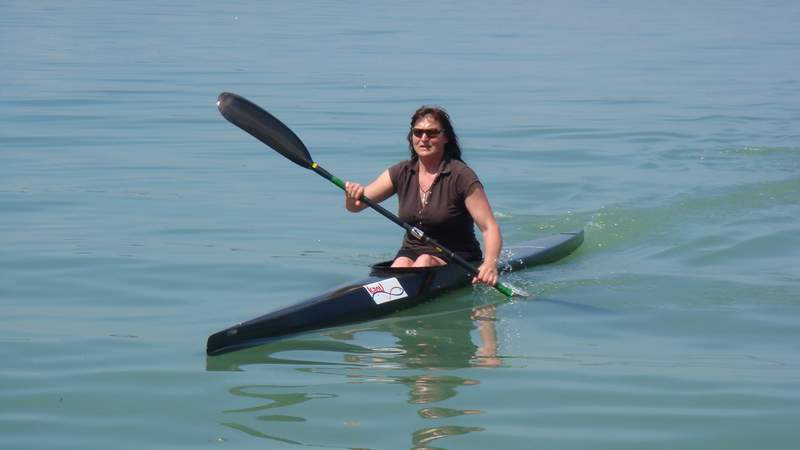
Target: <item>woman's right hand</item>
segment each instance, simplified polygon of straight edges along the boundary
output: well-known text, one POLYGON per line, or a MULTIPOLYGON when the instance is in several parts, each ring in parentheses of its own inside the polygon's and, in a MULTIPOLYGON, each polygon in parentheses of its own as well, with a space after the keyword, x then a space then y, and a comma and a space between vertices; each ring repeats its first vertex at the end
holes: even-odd
POLYGON ((358 183, 347 181, 345 184, 345 198, 346 202, 345 205, 348 210, 353 212, 360 211, 364 206, 360 199, 364 196, 365 188, 364 186, 358 183))

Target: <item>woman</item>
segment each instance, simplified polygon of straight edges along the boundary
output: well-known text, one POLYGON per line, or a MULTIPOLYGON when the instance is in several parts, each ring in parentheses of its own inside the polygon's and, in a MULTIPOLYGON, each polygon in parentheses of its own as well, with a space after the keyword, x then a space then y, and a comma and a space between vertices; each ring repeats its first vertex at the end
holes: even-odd
MULTIPOLYGON (((428 235, 467 260, 476 261, 481 260, 481 248, 475 236, 473 222, 481 230, 486 254, 472 283, 496 284, 498 280, 497 263, 502 245, 501 233, 483 188, 476 174, 461 159, 461 149, 449 117, 445 110, 437 107, 423 106, 415 112, 411 119, 411 128, 407 136, 411 158, 387 169, 366 187, 355 182, 346 182, 345 208, 353 213, 363 210, 366 206, 360 199, 362 195, 379 203, 393 194, 398 193, 399 216, 402 220, 420 229, 428 235)), ((435 249, 407 233, 391 267, 428 267, 448 264, 435 249)))

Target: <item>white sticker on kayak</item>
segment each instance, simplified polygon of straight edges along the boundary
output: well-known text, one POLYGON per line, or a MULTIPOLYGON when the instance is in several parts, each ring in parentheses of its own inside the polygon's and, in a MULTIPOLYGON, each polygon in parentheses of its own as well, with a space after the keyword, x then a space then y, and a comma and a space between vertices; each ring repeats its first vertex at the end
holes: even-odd
POLYGON ((380 304, 404 298, 408 296, 405 290, 395 277, 368 284, 363 286, 370 295, 376 304, 380 304))

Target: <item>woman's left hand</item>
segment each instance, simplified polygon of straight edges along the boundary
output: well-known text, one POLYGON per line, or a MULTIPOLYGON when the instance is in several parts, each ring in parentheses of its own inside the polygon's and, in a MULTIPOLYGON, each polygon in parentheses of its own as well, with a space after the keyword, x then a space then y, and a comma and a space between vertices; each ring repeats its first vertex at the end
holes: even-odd
POLYGON ((478 273, 472 280, 473 284, 483 283, 492 286, 496 285, 499 277, 496 263, 488 261, 484 261, 478 268, 478 273))

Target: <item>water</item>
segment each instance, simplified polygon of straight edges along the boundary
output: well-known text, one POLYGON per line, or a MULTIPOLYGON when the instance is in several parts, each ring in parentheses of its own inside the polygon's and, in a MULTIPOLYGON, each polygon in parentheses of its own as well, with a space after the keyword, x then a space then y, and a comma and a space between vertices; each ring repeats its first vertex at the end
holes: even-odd
POLYGON ((800 108, 799 7, 793 2, 682 2, 656 5, 633 2, 440 2, 436 3, 342 2, 36 2, 0 2, 0 424, 1 449, 88 448, 571 448, 794 449, 800 435, 799 330, 800 108), (347 214, 338 188, 288 162, 219 117, 213 102, 221 90, 244 94, 278 116, 300 135, 322 166, 342 178, 366 182, 405 155, 404 135, 410 113, 423 102, 446 105, 460 131, 467 161, 483 179, 508 243, 584 226, 587 240, 577 253, 561 263, 509 276, 507 280, 534 293, 536 299, 506 303, 489 289, 465 289, 393 317, 298 337, 217 358, 205 358, 204 341, 210 333, 364 275, 370 262, 391 256, 400 241, 400 230, 375 213, 347 214))

